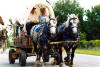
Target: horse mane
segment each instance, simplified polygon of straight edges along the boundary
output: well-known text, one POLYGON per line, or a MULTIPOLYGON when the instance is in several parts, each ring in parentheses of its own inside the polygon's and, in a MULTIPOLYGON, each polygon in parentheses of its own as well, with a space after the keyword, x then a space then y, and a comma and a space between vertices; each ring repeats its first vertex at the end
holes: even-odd
POLYGON ((63 32, 64 29, 69 27, 69 20, 72 18, 77 18, 77 23, 79 23, 79 20, 78 15, 73 14, 69 14, 71 15, 68 15, 68 17, 66 21, 62 24, 59 26, 58 27, 58 31, 59 33, 62 29, 63 32))
POLYGON ((69 23, 69 17, 66 22, 65 20, 65 23, 64 23, 68 29, 69 23))
POLYGON ((69 14, 71 15, 68 15, 68 18, 66 22, 65 23, 67 28, 69 25, 69 20, 72 18, 77 18, 79 24, 79 20, 78 15, 73 14, 69 14))

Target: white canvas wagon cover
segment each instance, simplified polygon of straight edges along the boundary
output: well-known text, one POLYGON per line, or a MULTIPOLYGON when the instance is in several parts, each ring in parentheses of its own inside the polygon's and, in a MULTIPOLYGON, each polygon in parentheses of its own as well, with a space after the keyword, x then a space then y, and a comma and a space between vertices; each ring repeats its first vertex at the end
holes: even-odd
POLYGON ((40 15, 40 9, 42 8, 46 8, 46 14, 49 15, 50 18, 55 18, 54 12, 52 7, 49 3, 45 2, 38 2, 33 5, 32 6, 30 11, 31 13, 32 8, 35 7, 36 9, 36 13, 39 17, 40 15))

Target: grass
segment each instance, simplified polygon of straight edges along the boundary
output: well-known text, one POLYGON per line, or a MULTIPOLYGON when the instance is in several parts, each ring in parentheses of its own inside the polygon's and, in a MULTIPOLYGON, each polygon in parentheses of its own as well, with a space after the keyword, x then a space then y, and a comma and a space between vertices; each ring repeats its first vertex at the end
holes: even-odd
POLYGON ((75 52, 80 54, 84 54, 93 55, 100 56, 100 49, 76 49, 76 51, 75 52))

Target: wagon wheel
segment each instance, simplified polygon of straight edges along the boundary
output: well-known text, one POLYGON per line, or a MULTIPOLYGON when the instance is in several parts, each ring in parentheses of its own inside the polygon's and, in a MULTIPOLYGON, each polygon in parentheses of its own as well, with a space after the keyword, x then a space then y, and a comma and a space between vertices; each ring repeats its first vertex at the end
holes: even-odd
POLYGON ((25 51, 21 50, 19 54, 19 63, 21 66, 25 66, 26 64, 26 55, 25 51))
POLYGON ((15 63, 15 59, 13 59, 13 54, 15 51, 16 50, 12 49, 10 50, 9 51, 9 62, 10 64, 14 64, 15 63))

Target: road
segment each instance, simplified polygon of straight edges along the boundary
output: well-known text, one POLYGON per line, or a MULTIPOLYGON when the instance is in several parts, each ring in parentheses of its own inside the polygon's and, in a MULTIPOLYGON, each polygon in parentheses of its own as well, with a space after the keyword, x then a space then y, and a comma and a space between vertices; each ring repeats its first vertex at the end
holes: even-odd
MULTIPOLYGON (((77 67, 100 67, 100 56, 87 55, 83 54, 75 54, 74 62, 74 66, 77 67)), ((17 60, 16 59, 15 64, 9 64, 8 55, 8 50, 4 53, 0 53, 0 67, 22 67, 19 65, 19 61, 17 60)), ((32 57, 28 57, 27 59, 27 63, 26 66, 23 67, 37 67, 35 63, 36 58, 35 60, 35 58, 37 57, 33 56, 32 57)), ((52 59, 51 58, 50 62, 47 63, 46 67, 60 67, 56 65, 51 65, 50 63, 52 59)), ((64 65, 64 67, 69 67, 65 65, 64 65)), ((66 54, 62 55, 65 56, 65 55, 66 54)), ((41 66, 40 65, 40 67, 41 67, 41 66)))

